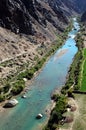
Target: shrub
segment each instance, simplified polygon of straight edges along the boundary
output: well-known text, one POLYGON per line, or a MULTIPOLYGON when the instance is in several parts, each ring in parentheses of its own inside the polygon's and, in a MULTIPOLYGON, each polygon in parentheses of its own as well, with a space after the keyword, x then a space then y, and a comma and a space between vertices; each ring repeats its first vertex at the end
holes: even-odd
POLYGON ((4 101, 5 99, 5 95, 0 95, 0 102, 4 101))
POLYGON ((11 91, 13 95, 17 95, 18 94, 23 90, 25 86, 25 82, 23 80, 20 80, 16 81, 14 84, 13 82, 13 87, 11 91))
POLYGON ((11 86, 8 82, 3 88, 4 93, 7 93, 11 87, 11 86))
POLYGON ((70 89, 68 92, 68 97, 76 98, 74 96, 74 95, 70 89))
POLYGON ((66 97, 62 95, 60 96, 59 97, 57 96, 58 97, 58 100, 57 100, 55 108, 51 111, 51 116, 49 120, 47 128, 49 128, 51 130, 52 129, 52 130, 55 130, 56 129, 56 125, 55 124, 58 124, 60 122, 60 120, 62 120, 63 118, 62 114, 66 111, 66 107, 67 107, 66 97), (54 124, 54 125, 53 125, 54 124), (54 127, 55 126, 55 127, 54 127))

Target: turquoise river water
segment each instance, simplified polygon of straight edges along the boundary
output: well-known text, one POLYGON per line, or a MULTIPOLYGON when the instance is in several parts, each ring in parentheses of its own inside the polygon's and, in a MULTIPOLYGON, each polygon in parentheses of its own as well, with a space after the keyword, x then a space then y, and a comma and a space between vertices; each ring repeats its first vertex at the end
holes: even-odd
POLYGON ((76 46, 76 43, 74 39, 79 29, 79 26, 75 18, 74 20, 74 27, 77 29, 72 29, 72 31, 68 33, 68 38, 63 46, 58 50, 56 52, 49 60, 43 68, 42 70, 36 77, 30 86, 29 85, 30 89, 26 94, 27 98, 26 99, 22 99, 21 96, 18 96, 17 99, 19 102, 19 103, 16 107, 4 110, 6 111, 1 113, 0 114, 0 130, 41 130, 41 128, 47 120, 48 118, 46 113, 46 109, 47 109, 49 104, 51 104, 51 100, 50 98, 52 93, 55 89, 59 88, 65 84, 68 71, 71 64, 76 53, 77 53, 78 49, 76 46), (38 113, 42 113, 43 114, 43 118, 39 120, 35 120, 37 119, 35 118, 38 113))

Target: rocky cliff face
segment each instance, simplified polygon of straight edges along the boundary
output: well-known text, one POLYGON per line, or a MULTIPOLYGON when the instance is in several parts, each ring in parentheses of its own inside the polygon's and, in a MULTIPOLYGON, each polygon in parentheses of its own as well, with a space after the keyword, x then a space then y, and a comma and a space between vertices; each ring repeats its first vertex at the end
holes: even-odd
POLYGON ((85 11, 82 16, 81 19, 82 22, 86 22, 86 11, 85 11))
POLYGON ((68 1, 64 0, 52 0, 54 1, 48 0, 42 0, 44 1, 38 0, 1 0, 0 3, 0 26, 10 29, 14 32, 19 33, 17 32, 28 34, 34 35, 35 34, 38 32, 42 33, 40 32, 46 29, 44 28, 48 28, 48 25, 50 25, 54 27, 56 29, 62 31, 64 28, 64 24, 65 26, 68 22, 68 17, 75 12, 79 12, 78 11, 77 7, 74 6, 74 3, 69 0, 68 1))
POLYGON ((21 0, 1 0, 0 5, 0 25, 3 27, 5 27, 12 30, 14 32, 18 32, 18 29, 20 32, 32 34, 34 33, 34 28, 33 30, 31 18, 29 13, 25 6, 21 0))
POLYGON ((40 29, 41 28, 45 30, 46 27, 48 27, 48 25, 51 25, 58 30, 62 31, 64 29, 64 25, 68 23, 68 17, 72 14, 76 12, 80 12, 84 10, 86 3, 86 1, 84 0, 72 0, 74 1, 68 0, 42 0, 44 1, 38 0, 1 0, 0 3, 0 26, 10 29, 14 32, 19 33, 17 32, 28 34, 35 35, 37 31, 40 32, 41 32, 40 29), (36 28, 40 27, 39 28, 39 29, 36 28))
POLYGON ((81 13, 85 11, 86 9, 86 0, 74 0, 74 4, 75 4, 79 12, 81 12, 81 13))

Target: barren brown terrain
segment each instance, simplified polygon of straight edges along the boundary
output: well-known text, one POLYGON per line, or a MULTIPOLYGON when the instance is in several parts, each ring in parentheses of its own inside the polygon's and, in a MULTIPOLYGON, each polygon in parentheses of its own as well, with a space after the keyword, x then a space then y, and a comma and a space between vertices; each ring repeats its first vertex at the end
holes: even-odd
POLYGON ((20 71, 24 70, 27 65, 29 67, 35 64, 35 61, 36 57, 39 57, 40 59, 45 51, 45 48, 47 48, 47 50, 50 45, 50 40, 45 38, 40 35, 38 37, 30 36, 25 36, 21 34, 16 34, 8 30, 4 29, 0 27, 0 79, 2 79, 8 77, 9 75, 13 75, 15 73, 20 70, 20 71), (41 50, 42 47, 42 51, 38 51, 41 50), (35 40, 36 42, 36 43, 34 42, 35 40), (44 46, 44 50, 43 48, 44 46))

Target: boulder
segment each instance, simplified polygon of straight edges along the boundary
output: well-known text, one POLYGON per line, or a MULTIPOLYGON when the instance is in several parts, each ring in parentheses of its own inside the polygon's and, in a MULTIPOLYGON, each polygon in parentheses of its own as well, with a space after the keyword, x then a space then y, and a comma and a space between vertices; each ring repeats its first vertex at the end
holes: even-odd
POLYGON ((41 119, 43 116, 40 112, 36 117, 36 119, 41 119))
POLYGON ((26 95, 22 95, 22 98, 27 98, 27 96, 26 95))
POLYGON ((6 107, 7 108, 16 106, 18 103, 19 102, 15 99, 12 99, 10 100, 6 103, 4 107, 6 107))

